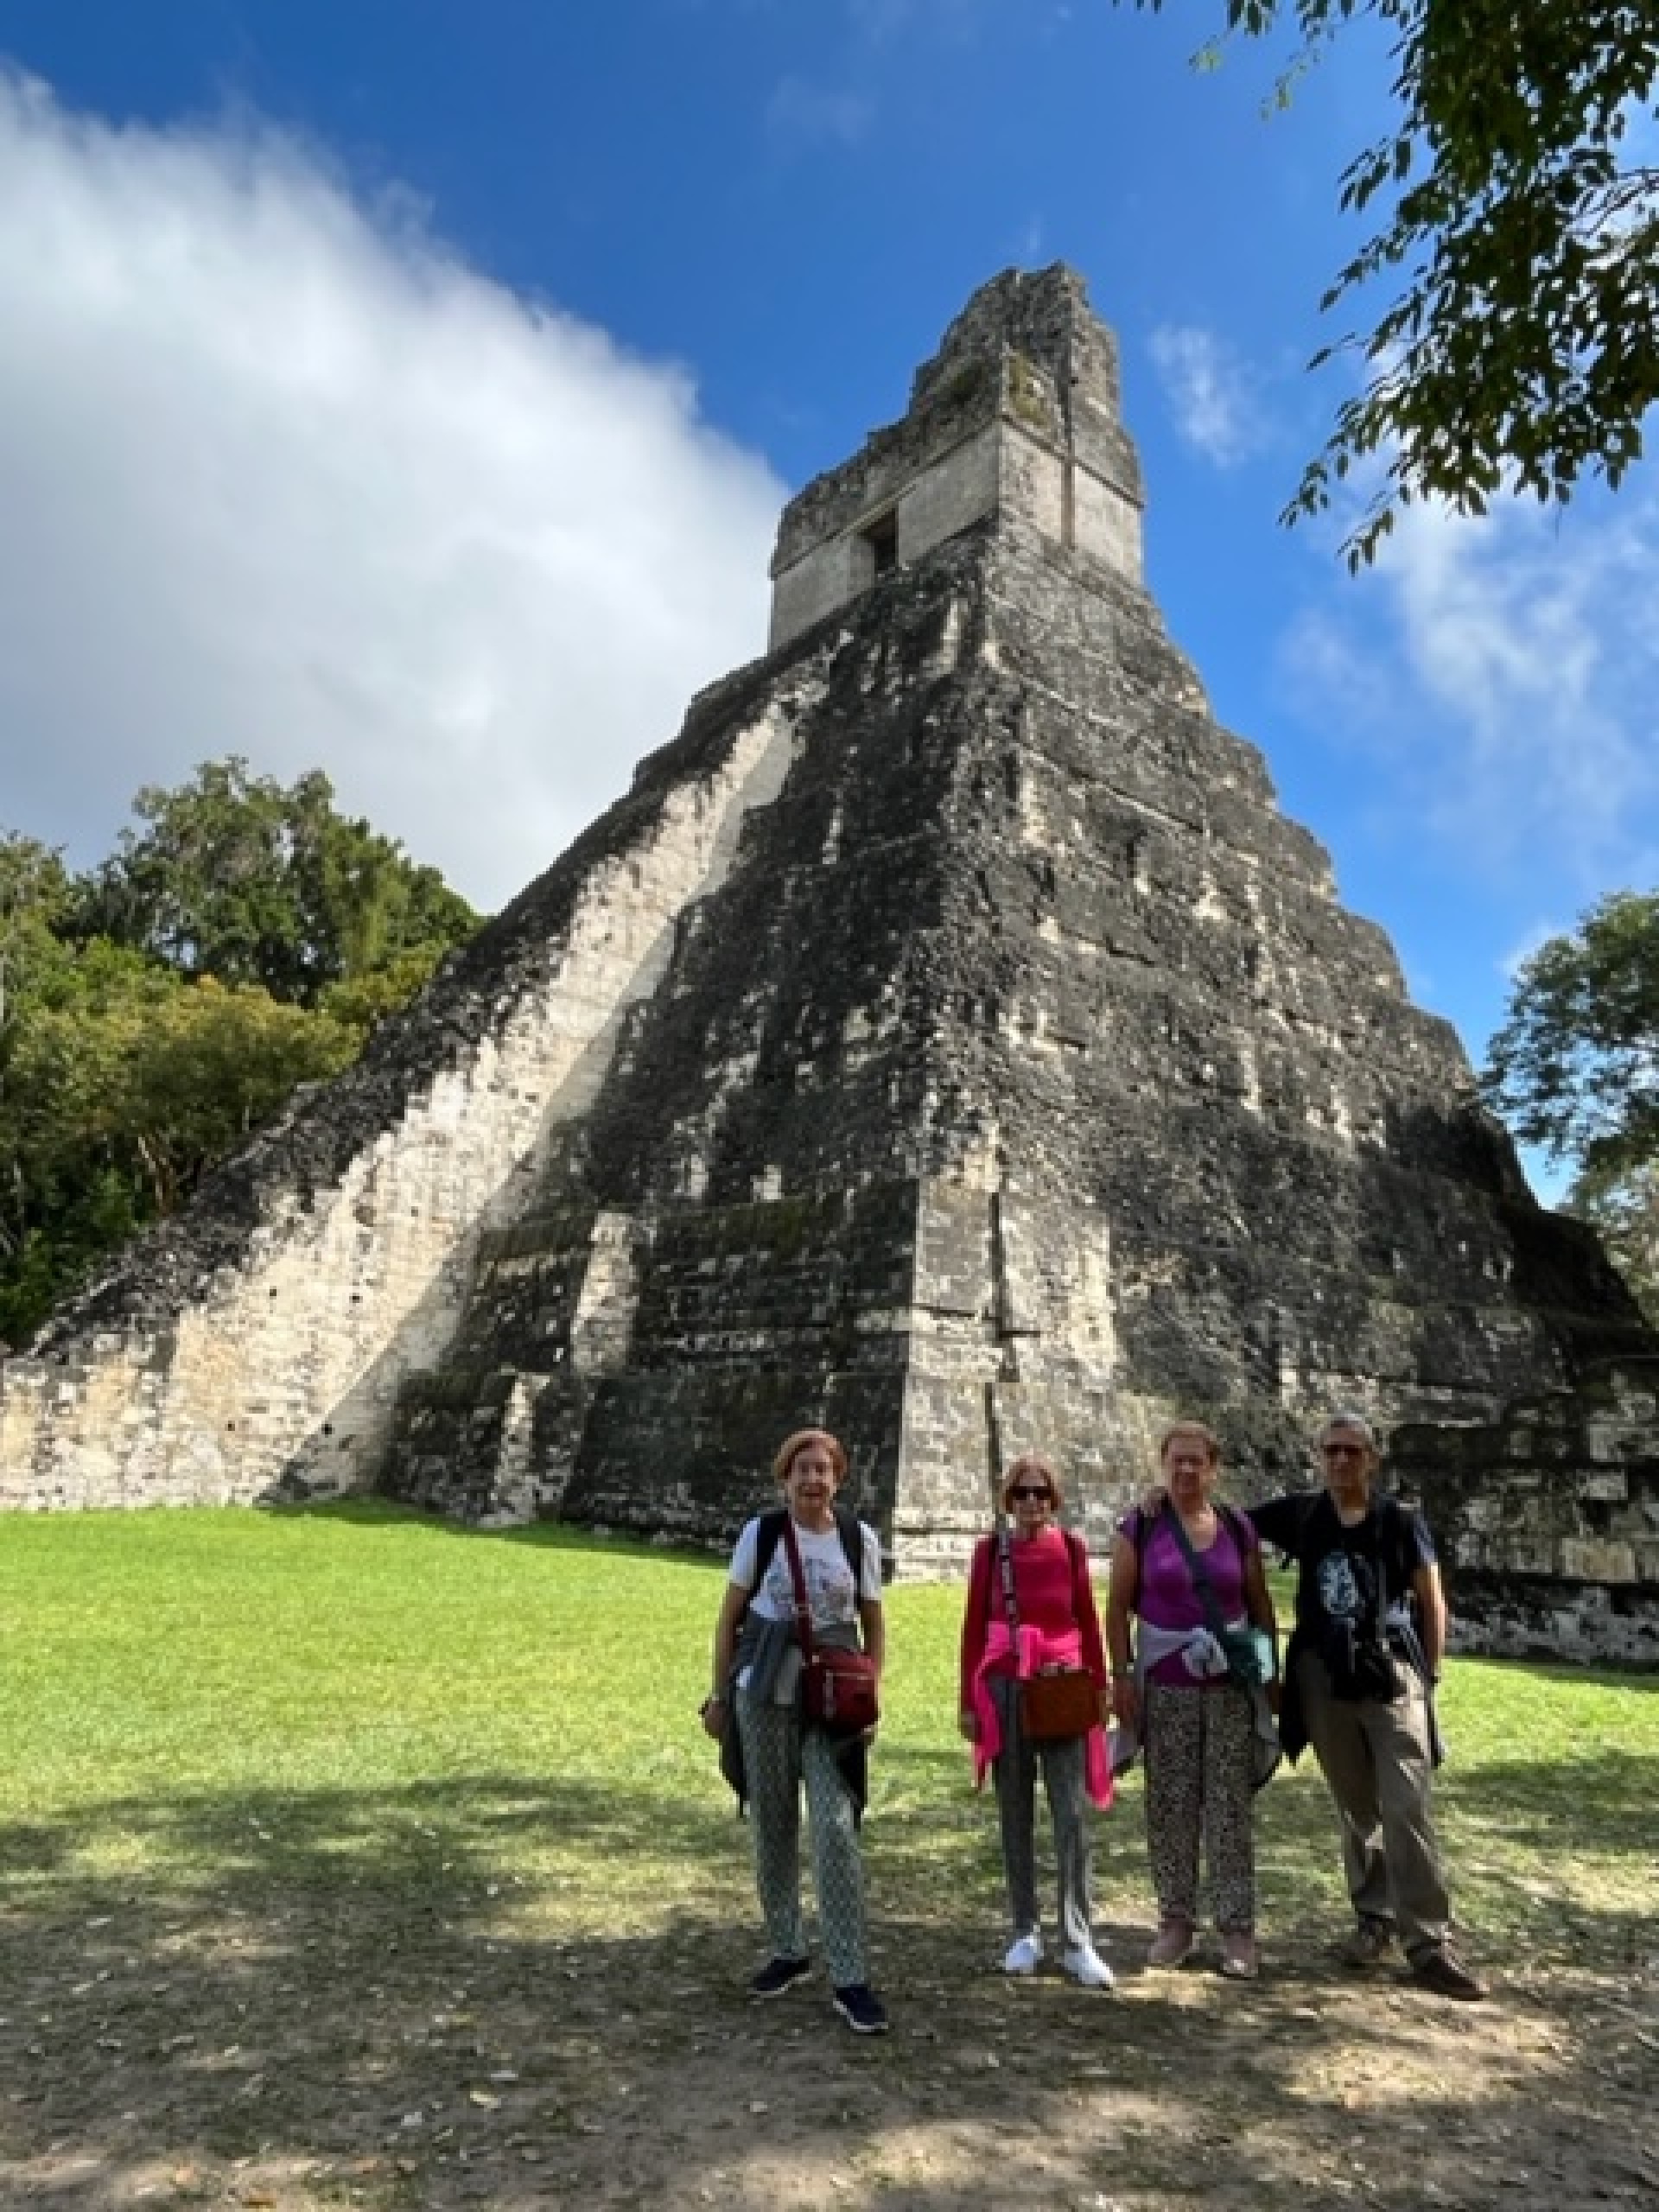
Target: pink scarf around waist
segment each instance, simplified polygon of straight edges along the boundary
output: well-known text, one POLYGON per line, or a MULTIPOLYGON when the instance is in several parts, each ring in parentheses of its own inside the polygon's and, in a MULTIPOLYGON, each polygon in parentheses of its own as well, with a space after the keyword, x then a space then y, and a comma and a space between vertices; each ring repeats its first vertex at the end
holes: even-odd
MULTIPOLYGON (((1001 1749, 1001 1724, 988 1681, 993 1675, 1027 1678, 1046 1666, 1077 1666, 1082 1663, 1081 1635, 1075 1627, 1058 1635, 1046 1636, 1039 1629, 1021 1624, 1017 1651, 1014 1649, 1007 1621, 994 1618, 988 1623, 984 1652, 972 1684, 972 1707, 978 1724, 974 1749, 975 1788, 982 1787, 985 1773, 1001 1749)), ((1085 1738, 1085 1782, 1091 1802, 1103 1808, 1112 1802, 1113 1783, 1106 1732, 1096 1722, 1085 1738)))

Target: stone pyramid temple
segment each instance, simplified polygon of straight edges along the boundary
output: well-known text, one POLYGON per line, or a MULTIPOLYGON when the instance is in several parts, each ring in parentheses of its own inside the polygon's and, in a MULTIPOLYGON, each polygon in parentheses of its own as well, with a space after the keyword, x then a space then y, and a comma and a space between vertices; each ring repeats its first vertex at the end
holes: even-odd
POLYGON ((1121 419, 1116 347, 1069 270, 1001 275, 973 298, 916 378, 907 414, 793 500, 781 518, 768 654, 705 691, 623 798, 460 956, 346 1077, 307 1097, 58 1320, 0 1380, 0 1499, 24 1505, 297 1498, 367 1488, 484 1524, 543 1516, 714 1541, 766 1491, 770 1451, 791 1427, 821 1421, 848 1440, 861 1499, 905 1574, 951 1567, 985 1520, 989 1451, 1048 1448, 1093 1535, 1143 1479, 1160 1425, 1182 1411, 1217 1423, 1240 1489, 1301 1478, 1310 1422, 1334 1402, 1376 1413, 1455 1529, 1468 1579, 1525 1640, 1648 1650, 1659 1562, 1650 1338, 1590 1232, 1535 1203, 1449 1026, 1411 1006, 1386 937, 1338 903, 1327 854, 1279 810, 1262 755, 1220 726, 1141 582, 1140 468, 1121 419))

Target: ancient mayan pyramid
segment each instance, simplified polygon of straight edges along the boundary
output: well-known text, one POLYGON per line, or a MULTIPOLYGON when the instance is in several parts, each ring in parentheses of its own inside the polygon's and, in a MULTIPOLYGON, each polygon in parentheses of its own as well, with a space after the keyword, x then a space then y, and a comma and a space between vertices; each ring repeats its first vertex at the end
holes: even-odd
POLYGON ((1326 853, 1278 810, 1262 755, 1220 726, 1141 582, 1139 466, 1121 421, 1115 346, 1069 270, 1004 274, 976 295, 917 377, 908 413, 789 505, 779 530, 770 652, 697 697, 676 741, 641 763, 632 791, 466 950, 353 1072, 296 1108, 6 1370, 0 1402, 0 1497, 29 1503, 295 1496, 370 1485, 474 1521, 536 1515, 715 1538, 753 1500, 780 1434, 808 1419, 836 1427, 903 1572, 950 1562, 983 1520, 988 1403, 1006 1446, 1043 1445, 1064 1462, 1092 1529, 1141 1478, 1156 1427, 1177 1409, 1215 1419, 1246 1482, 1300 1467, 1308 1418, 1334 1401, 1460 1434, 1523 1393, 1562 1394, 1599 1360, 1652 1348, 1592 1237, 1534 1203, 1448 1025, 1411 1007, 1386 937, 1338 904, 1326 853))

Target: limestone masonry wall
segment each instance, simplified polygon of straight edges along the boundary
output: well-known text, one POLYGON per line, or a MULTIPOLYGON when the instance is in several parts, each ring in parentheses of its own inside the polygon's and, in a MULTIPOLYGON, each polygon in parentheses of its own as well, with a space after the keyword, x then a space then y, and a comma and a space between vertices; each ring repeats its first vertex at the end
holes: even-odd
POLYGON ((880 569, 873 532, 886 527, 887 560, 913 563, 970 525, 995 515, 1010 525, 1023 524, 1138 582, 1141 573, 1141 488, 1137 460, 1118 420, 1116 346, 1103 327, 1081 309, 1081 289, 1068 271, 1052 270, 1029 279, 1011 273, 985 289, 948 332, 937 358, 918 372, 908 415, 873 435, 855 457, 809 485, 785 510, 772 570, 774 591, 769 645, 775 651, 871 587, 880 569))
POLYGON ((376 1039, 360 1068, 299 1105, 0 1376, 0 1502, 25 1505, 308 1497, 359 1484, 484 1526, 543 1515, 720 1544, 765 1497, 776 1441, 807 1421, 836 1429, 897 1573, 954 1572, 987 1520, 993 1457, 1034 1446, 1057 1454, 1077 1522, 1097 1545, 1146 1481, 1159 1428, 1181 1413, 1217 1426, 1236 1496, 1308 1480, 1310 1433, 1333 1403, 1370 1412, 1444 1538, 1455 1613, 1491 1646, 1652 1664, 1659 1611, 1659 1346, 1589 1230, 1538 1206, 1448 1025, 1412 1006, 1386 935, 1340 905, 1329 855, 1280 810, 1262 753, 1218 724, 1140 578, 1138 465, 1118 416, 1116 351, 1068 270, 1001 276, 976 296, 917 377, 910 413, 790 504, 775 560, 777 651, 696 700, 679 739, 642 765, 631 791, 376 1039))
POLYGON ((1541 1394, 1509 1405, 1497 1422, 1465 1427, 1404 1426, 1391 1440, 1391 1461, 1398 1475, 1420 1496, 1437 1529, 1457 1600, 1459 1647, 1513 1656, 1551 1656, 1649 1669, 1659 1668, 1659 1360, 1630 1359, 1598 1367, 1572 1392, 1541 1394))
POLYGON ((791 760, 794 720, 811 692, 810 668, 793 693, 711 693, 679 747, 645 765, 634 796, 467 950, 419 1001, 378 1037, 364 1065, 324 1094, 306 1099, 209 1190, 193 1215, 140 1244, 114 1274, 60 1316, 34 1357, 10 1358, 0 1370, 0 1503, 29 1507, 257 1499, 277 1486, 356 1487, 372 1478, 403 1378, 433 1363, 450 1344, 482 1235, 519 1213, 554 1133, 592 1103, 628 1013, 659 981, 686 906, 721 880, 744 810, 774 796, 791 760))

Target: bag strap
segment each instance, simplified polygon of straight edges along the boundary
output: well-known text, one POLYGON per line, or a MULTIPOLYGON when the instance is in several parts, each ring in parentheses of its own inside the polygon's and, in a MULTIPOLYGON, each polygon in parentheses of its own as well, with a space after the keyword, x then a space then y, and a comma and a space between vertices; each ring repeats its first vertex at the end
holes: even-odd
POLYGON ((810 1665, 814 1656, 810 1612, 799 1548, 791 1516, 786 1513, 781 1535, 787 1557, 794 1592, 798 1636, 804 1663, 810 1665))
MULTIPOLYGON (((856 1515, 837 1501, 832 1509, 839 1537, 855 1583, 855 1599, 861 1603, 866 1596, 862 1531, 856 1515)), ((787 1507, 772 1509, 759 1516, 753 1588, 760 1587, 782 1536, 784 1524, 790 1519, 787 1507)))
POLYGON ((1218 1643, 1222 1642, 1224 1624, 1218 1600, 1206 1567, 1192 1543, 1179 1516, 1172 1507, 1166 1505, 1164 1511, 1169 1521, 1177 1542, 1184 1555, 1193 1586, 1205 1616, 1207 1628, 1218 1643))
POLYGON ((1006 1522, 999 1516, 995 1534, 1002 1599, 1012 1644, 1017 1649, 1019 1637, 1020 1621, 1012 1560, 1011 1542, 1006 1522))
MULTIPOLYGON (((1018 1649, 1020 1619, 1012 1560, 1012 1548, 1007 1523, 999 1515, 995 1535, 1002 1599, 1009 1630, 1011 1643, 1018 1649)), ((1072 1577, 1074 1611, 1080 1573, 1086 1573, 1087 1554, 1081 1539, 1072 1530, 1064 1529, 1059 1532, 1065 1541, 1072 1577)))

